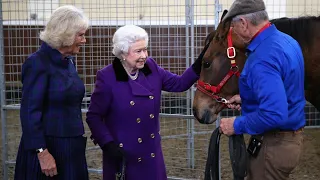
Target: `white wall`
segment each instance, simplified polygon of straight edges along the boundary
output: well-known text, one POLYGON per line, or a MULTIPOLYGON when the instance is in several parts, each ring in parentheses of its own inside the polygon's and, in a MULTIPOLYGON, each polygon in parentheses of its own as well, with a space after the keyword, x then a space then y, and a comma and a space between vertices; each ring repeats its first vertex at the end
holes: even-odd
MULTIPOLYGON (((193 10, 194 16, 189 18, 194 20, 195 24, 214 24, 215 4, 214 6, 215 0, 194 0, 194 9, 186 8, 186 0, 109 0, 8 0, 2 2, 3 8, 3 16, 4 20, 18 23, 37 24, 44 24, 49 17, 52 11, 60 5, 71 4, 83 9, 86 14, 90 19, 92 24, 99 25, 114 25, 133 24, 131 23, 142 25, 172 25, 185 24, 189 19, 185 17, 187 11, 193 10), (30 14, 37 14, 37 21, 31 20, 30 14)), ((266 7, 271 19, 285 16, 294 17, 305 15, 319 15, 320 9, 320 0, 265 0, 266 7)), ((234 0, 219 0, 220 4, 222 4, 222 9, 229 9, 233 1, 234 0)))

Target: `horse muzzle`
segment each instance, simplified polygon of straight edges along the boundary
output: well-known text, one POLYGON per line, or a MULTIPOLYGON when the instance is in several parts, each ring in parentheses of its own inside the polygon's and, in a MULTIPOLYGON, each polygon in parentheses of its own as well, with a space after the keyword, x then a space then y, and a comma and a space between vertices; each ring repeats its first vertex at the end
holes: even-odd
POLYGON ((198 112, 194 107, 193 109, 193 114, 195 118, 200 122, 198 123, 205 124, 212 124, 217 118, 217 116, 215 115, 213 115, 209 112, 211 111, 205 110, 202 116, 201 115, 200 117, 198 112))

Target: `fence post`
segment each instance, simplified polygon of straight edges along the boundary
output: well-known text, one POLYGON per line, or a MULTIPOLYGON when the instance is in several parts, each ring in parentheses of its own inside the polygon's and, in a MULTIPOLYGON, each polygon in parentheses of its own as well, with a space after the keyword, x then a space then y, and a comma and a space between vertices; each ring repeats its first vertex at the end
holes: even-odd
MULTIPOLYGON (((187 0, 185 1, 186 13, 185 15, 186 19, 186 62, 187 65, 191 65, 194 61, 194 19, 193 15, 194 9, 193 11, 194 5, 194 0, 187 0), (190 44, 189 39, 191 39, 191 46, 190 44), (189 55, 190 53, 190 57, 189 59, 189 55), (191 53, 190 51, 191 48, 191 53)), ((188 164, 188 168, 194 168, 195 164, 194 155, 194 119, 187 119, 187 152, 188 164)), ((192 110, 191 112, 193 95, 193 90, 191 87, 187 92, 187 114, 191 116, 192 110)))
MULTIPOLYGON (((191 61, 190 65, 194 63, 195 51, 195 35, 194 28, 195 30, 194 19, 194 8, 195 8, 194 4, 194 0, 191 0, 191 6, 189 14, 190 14, 190 21, 191 25, 190 29, 191 33, 190 32, 191 48, 190 46, 191 52, 191 61)), ((191 149, 190 147, 191 161, 191 168, 194 169, 195 167, 195 159, 194 152, 195 148, 194 137, 195 133, 194 132, 194 118, 189 120, 190 122, 189 133, 190 131, 190 141, 191 149)), ((194 94, 193 88, 190 88, 188 92, 190 92, 191 96, 190 97, 190 101, 187 101, 191 103, 189 107, 190 107, 190 111, 192 109, 192 105, 194 94)), ((192 110, 190 113, 191 116, 192 112, 192 110)))
MULTIPOLYGON (((222 6, 219 2, 219 0, 215 0, 215 16, 214 29, 216 30, 219 23, 219 13, 222 12, 222 6)), ((219 180, 221 180, 221 152, 219 147, 219 180)), ((220 113, 219 113, 216 123, 216 127, 219 127, 220 123, 220 119, 221 119, 220 113)))
POLYGON ((2 4, 2 0, 0 0, 0 88, 1 94, 0 92, 1 110, 1 117, 2 137, 2 160, 3 180, 7 180, 8 178, 8 149, 7 144, 6 115, 6 111, 4 108, 6 95, 5 97, 5 88, 4 63, 4 43, 3 24, 3 15, 2 4))

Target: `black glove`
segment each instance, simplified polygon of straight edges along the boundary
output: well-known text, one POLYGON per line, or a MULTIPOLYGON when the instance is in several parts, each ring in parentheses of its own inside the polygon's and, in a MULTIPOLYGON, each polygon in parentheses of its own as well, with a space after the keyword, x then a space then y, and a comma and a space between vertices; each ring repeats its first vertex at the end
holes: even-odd
POLYGON ((110 142, 103 146, 102 149, 104 152, 105 153, 106 153, 108 157, 114 161, 119 164, 121 163, 123 159, 125 154, 122 148, 118 147, 120 146, 118 145, 112 141, 113 142, 110 142))
POLYGON ((195 73, 199 76, 200 76, 202 63, 202 57, 200 60, 199 56, 194 63, 193 62, 192 67, 195 73))
POLYGON ((198 57, 192 65, 192 67, 195 73, 199 76, 200 76, 201 71, 202 61, 204 55, 209 46, 210 43, 208 43, 204 48, 198 57))

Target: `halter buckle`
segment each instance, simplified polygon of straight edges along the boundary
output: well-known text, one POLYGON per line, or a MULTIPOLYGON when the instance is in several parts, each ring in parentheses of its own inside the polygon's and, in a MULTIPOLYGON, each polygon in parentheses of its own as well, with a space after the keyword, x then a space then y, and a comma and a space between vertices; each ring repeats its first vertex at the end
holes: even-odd
POLYGON ((234 47, 228 47, 227 50, 227 57, 230 59, 235 58, 236 55, 236 51, 234 47), (232 54, 234 55, 229 55, 232 54))
POLYGON ((239 71, 239 67, 236 65, 237 66, 232 66, 231 65, 230 70, 234 72, 238 72, 239 71))
POLYGON ((220 97, 217 99, 216 100, 217 102, 225 104, 228 103, 228 100, 224 98, 220 97))

